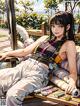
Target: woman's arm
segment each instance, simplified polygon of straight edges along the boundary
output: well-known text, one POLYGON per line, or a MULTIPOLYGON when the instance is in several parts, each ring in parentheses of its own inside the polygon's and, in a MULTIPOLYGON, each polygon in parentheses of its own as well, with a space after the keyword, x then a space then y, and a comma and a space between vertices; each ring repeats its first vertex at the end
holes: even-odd
POLYGON ((76 83, 77 77, 77 69, 76 65, 77 67, 76 62, 76 47, 74 42, 72 41, 68 41, 66 45, 67 45, 66 49, 67 51, 67 55, 69 66, 70 77, 72 77, 76 83))
POLYGON ((66 42, 66 49, 67 57, 69 65, 69 70, 70 74, 69 79, 69 84, 67 88, 66 87, 66 92, 71 93, 72 92, 74 88, 76 88, 77 74, 77 67, 76 63, 77 65, 76 60, 76 47, 74 42, 73 41, 70 41, 66 42))
POLYGON ((41 37, 36 41, 32 44, 23 49, 19 49, 17 50, 11 51, 4 53, 0 54, 0 60, 4 59, 4 58, 12 56, 17 57, 22 57, 32 53, 36 46, 39 45, 40 45, 40 43, 47 39, 48 36, 43 36, 41 37))
MULTIPOLYGON (((63 46, 61 48, 59 54, 62 59, 63 60, 67 59, 67 62, 66 63, 63 63, 61 65, 61 67, 67 69, 69 71, 70 74, 69 74, 69 79, 68 79, 69 83, 68 86, 67 86, 66 91, 67 93, 71 93, 76 86, 76 81, 77 81, 77 67, 76 66, 77 66, 76 64, 78 64, 76 63, 76 46, 75 46, 75 43, 73 41, 68 41, 63 44, 63 46), (63 64, 65 65, 63 66, 63 64)), ((63 62, 64 62, 64 61, 63 62)))

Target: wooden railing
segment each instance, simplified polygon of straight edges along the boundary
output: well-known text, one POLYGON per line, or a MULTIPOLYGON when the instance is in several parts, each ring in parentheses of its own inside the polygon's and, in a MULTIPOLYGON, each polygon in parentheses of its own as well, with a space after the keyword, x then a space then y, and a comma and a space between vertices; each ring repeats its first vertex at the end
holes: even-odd
POLYGON ((0 19, 0 24, 4 24, 4 20, 0 19))
MULTIPOLYGON (((27 30, 28 34, 34 36, 38 36, 49 35, 50 33, 51 32, 47 30, 46 23, 44 21, 41 26, 41 29, 40 30, 34 29, 29 29, 27 30)), ((80 33, 77 33, 75 36, 76 39, 80 40, 80 33)))
POLYGON ((31 29, 27 30, 27 31, 29 35, 38 36, 48 35, 49 33, 49 31, 47 31, 46 23, 44 21, 41 26, 41 29, 39 30, 35 29, 31 29))

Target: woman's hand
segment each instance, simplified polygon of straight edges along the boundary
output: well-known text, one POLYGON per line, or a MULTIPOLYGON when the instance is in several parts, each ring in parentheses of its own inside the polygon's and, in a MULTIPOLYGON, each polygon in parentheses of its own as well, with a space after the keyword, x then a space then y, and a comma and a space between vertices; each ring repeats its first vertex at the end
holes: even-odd
POLYGON ((69 79, 69 83, 65 91, 67 93, 71 94, 72 92, 76 87, 76 83, 73 78, 70 77, 69 79))
POLYGON ((1 53, 0 56, 0 61, 4 60, 7 56, 7 53, 1 53))

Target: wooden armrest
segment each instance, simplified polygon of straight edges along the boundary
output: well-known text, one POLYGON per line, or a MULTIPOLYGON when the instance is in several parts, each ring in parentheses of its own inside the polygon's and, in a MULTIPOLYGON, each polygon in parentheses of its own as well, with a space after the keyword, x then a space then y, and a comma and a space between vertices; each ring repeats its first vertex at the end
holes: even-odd
POLYGON ((4 60, 2 61, 7 62, 18 61, 18 58, 14 57, 8 57, 4 60))
POLYGON ((1 61, 2 62, 11 62, 11 66, 13 67, 16 66, 17 63, 15 62, 19 61, 18 58, 14 57, 7 57, 7 58, 1 61))

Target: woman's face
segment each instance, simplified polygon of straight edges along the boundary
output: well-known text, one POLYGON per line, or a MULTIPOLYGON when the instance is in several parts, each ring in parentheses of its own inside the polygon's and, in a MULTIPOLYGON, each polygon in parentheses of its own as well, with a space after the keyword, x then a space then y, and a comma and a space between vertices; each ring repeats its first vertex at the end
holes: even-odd
POLYGON ((55 24, 51 26, 51 28, 52 32, 57 39, 61 39, 64 35, 64 26, 60 25, 57 25, 55 24))

